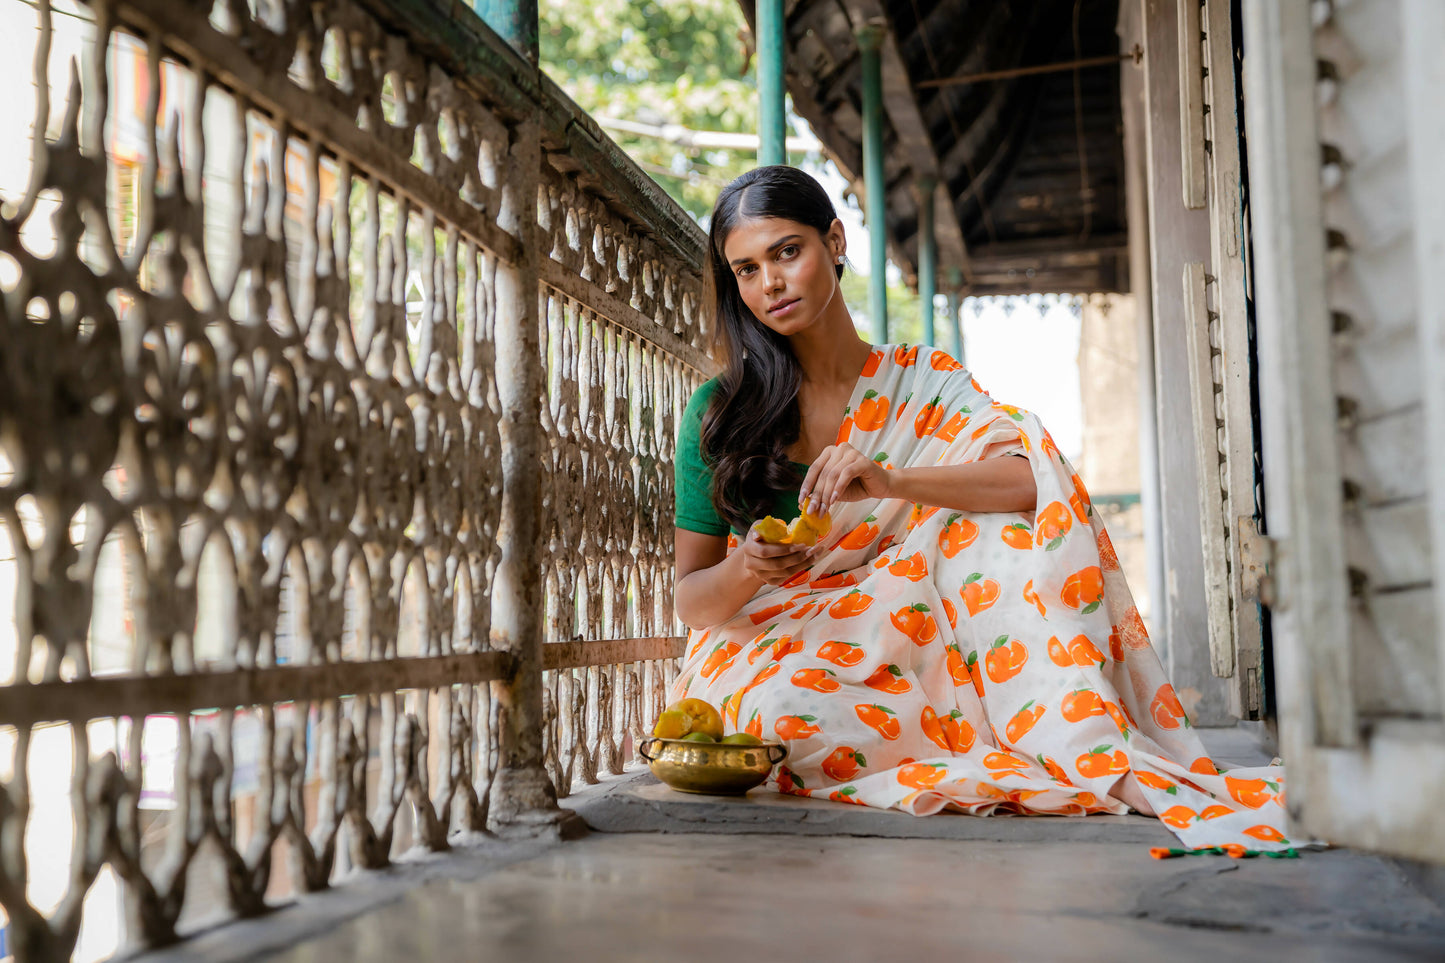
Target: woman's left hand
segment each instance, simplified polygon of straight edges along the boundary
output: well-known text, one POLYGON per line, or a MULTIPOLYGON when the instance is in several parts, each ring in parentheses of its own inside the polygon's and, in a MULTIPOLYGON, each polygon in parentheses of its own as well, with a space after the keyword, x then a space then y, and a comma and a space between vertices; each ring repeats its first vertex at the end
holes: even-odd
POLYGON ((810 467, 800 489, 800 504, 811 514, 822 514, 830 511, 837 502, 889 498, 892 490, 892 474, 880 464, 869 459, 863 453, 845 443, 824 449, 810 467))

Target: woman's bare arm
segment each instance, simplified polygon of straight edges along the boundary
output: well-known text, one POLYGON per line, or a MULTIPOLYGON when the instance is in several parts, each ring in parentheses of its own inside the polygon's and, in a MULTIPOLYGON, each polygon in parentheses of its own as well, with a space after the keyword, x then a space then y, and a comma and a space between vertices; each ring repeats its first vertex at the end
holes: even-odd
POLYGON ((1037 490, 1031 466, 1027 458, 1006 456, 956 465, 897 469, 892 472, 892 497, 933 507, 975 512, 1015 512, 1036 510, 1037 490))
POLYGON ((701 629, 724 622, 735 614, 766 584, 779 585, 809 565, 815 553, 803 546, 770 545, 761 541, 753 530, 749 532, 738 550, 727 556, 727 537, 708 535, 677 528, 675 532, 675 559, 674 608, 679 619, 690 628, 701 629))
POLYGON ((990 458, 958 465, 894 469, 885 468, 845 442, 825 449, 811 467, 802 485, 799 498, 815 515, 831 510, 839 502, 869 499, 897 499, 933 507, 979 512, 1015 512, 1035 509, 1038 495, 1031 465, 1026 458, 1010 456, 990 458))

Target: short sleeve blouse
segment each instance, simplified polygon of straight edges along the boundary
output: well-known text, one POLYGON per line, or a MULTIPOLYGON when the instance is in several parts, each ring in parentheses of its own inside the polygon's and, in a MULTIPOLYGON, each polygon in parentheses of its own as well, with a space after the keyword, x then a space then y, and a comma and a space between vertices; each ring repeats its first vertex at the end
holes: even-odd
MULTIPOLYGON (((703 417, 718 386, 717 378, 712 378, 695 390, 685 410, 679 430, 675 459, 675 523, 678 528, 708 535, 727 535, 730 526, 715 509, 711 496, 713 471, 704 458, 701 448, 701 426, 703 417)), ((798 488, 775 491, 771 514, 789 522, 799 515, 798 488)), ((805 474, 809 465, 794 462, 795 467, 805 474)))

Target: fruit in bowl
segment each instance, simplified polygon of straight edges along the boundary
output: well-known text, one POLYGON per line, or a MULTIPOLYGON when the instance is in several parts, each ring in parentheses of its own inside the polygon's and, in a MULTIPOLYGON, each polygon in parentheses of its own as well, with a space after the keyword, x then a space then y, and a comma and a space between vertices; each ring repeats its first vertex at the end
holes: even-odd
POLYGON ((672 788, 687 792, 710 794, 741 794, 763 782, 776 764, 787 756, 787 748, 779 743, 767 743, 750 733, 736 732, 724 736, 722 718, 717 709, 705 701, 693 698, 676 701, 659 715, 652 738, 643 740, 637 749, 655 776, 672 788))
POLYGON ((656 737, 666 739, 683 739, 698 733, 706 734, 715 742, 723 737, 723 721, 720 712, 705 700, 694 698, 688 698, 672 703, 659 716, 652 733, 656 737))

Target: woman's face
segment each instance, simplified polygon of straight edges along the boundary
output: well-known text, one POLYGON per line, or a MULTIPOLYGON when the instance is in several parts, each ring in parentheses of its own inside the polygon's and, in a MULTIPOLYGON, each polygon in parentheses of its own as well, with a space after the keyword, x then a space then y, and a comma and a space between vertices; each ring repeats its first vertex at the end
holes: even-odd
POLYGON ((724 241, 724 254, 745 304, 763 324, 782 335, 792 335, 812 325, 834 301, 841 303, 835 266, 846 251, 841 222, 835 219, 826 234, 799 222, 778 218, 751 218, 740 220, 724 241))

